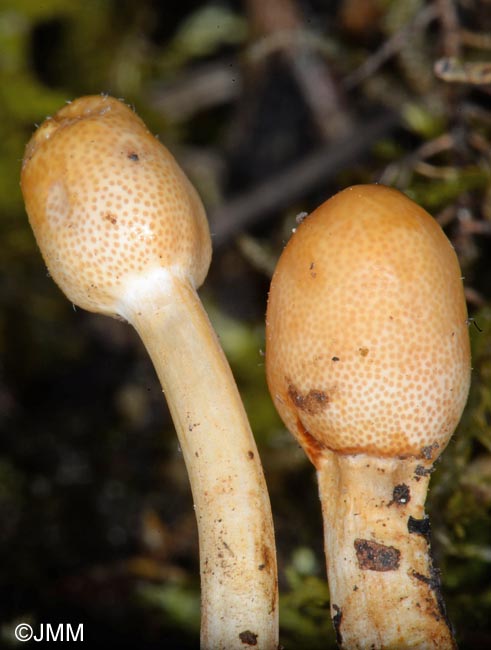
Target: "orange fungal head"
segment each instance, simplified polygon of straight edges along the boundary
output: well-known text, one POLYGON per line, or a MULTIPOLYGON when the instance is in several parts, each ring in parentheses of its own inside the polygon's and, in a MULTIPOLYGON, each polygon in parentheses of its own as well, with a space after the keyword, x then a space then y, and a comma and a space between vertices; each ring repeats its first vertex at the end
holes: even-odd
POLYGON ((454 250, 436 221, 424 210, 397 190, 378 185, 361 185, 348 188, 328 200, 302 222, 281 255, 271 285, 267 312, 266 367, 269 388, 276 406, 287 427, 301 443, 315 465, 324 448, 347 454, 363 453, 385 457, 419 457, 434 460, 444 448, 459 421, 467 396, 470 378, 470 352, 466 309, 460 268, 454 250))
POLYGON ((133 279, 142 279, 163 270, 189 279, 196 288, 205 278, 211 258, 211 244, 204 209, 196 192, 169 152, 150 132, 130 107, 112 97, 102 95, 82 97, 64 107, 42 124, 33 135, 26 149, 22 167, 21 184, 29 219, 50 274, 72 302, 88 310, 113 315, 120 313, 119 302, 133 279))

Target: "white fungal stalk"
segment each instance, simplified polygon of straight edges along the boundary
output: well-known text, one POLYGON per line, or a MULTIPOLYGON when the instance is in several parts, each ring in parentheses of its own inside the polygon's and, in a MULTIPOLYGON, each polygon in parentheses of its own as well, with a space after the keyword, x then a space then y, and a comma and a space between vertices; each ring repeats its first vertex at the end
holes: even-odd
POLYGON ((260 459, 231 371, 196 293, 208 270, 211 254, 210 232, 199 197, 169 152, 152 136, 130 107, 108 96, 83 97, 69 104, 39 127, 25 150, 21 183, 30 222, 51 276, 74 304, 95 312, 126 319, 137 329, 155 365, 173 418, 191 482, 199 532, 202 591, 201 647, 207 650, 232 650, 252 646, 265 650, 276 650, 278 639, 276 560, 271 512, 260 459))

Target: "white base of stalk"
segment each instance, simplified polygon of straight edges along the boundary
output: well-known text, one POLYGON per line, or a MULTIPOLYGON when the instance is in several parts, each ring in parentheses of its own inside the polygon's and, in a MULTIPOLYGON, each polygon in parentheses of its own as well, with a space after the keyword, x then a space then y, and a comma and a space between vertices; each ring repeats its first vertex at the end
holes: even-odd
POLYGON ((328 451, 323 453, 317 464, 318 480, 324 520, 325 547, 331 602, 331 613, 339 645, 344 650, 403 650, 407 649, 430 650, 454 650, 456 646, 446 615, 440 590, 439 575, 432 563, 429 544, 429 521, 423 512, 431 468, 431 459, 392 459, 376 458, 365 455, 344 455, 328 451))
POLYGON ((151 292, 138 285, 127 295, 120 311, 138 332, 153 361, 171 412, 191 484, 199 533, 202 611, 201 628, 201 650, 243 650, 252 646, 257 650, 276 650, 278 646, 278 607, 276 557, 272 519, 267 489, 257 448, 230 368, 199 299, 189 283, 169 275, 156 277, 151 292))

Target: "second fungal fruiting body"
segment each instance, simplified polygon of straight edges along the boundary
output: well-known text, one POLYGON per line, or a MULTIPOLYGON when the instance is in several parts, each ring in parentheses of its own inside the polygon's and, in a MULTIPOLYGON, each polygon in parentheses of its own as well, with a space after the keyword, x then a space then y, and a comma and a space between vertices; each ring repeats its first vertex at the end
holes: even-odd
POLYGON ((157 141, 128 106, 108 96, 81 97, 44 122, 28 143, 23 163, 21 183, 29 219, 51 275, 72 302, 91 311, 124 318, 136 328, 152 358, 173 417, 191 483, 199 532, 202 597, 201 647, 206 650, 229 650, 253 645, 264 650, 277 648, 277 593, 275 549, 270 505, 258 453, 231 371, 196 293, 206 275, 211 257, 210 236, 201 200, 169 152, 157 141))
POLYGON ((379 185, 350 187, 327 201, 302 222, 283 252, 273 278, 268 302, 266 362, 269 388, 278 411, 317 469, 324 521, 325 545, 331 597, 331 615, 342 648, 454 648, 454 642, 446 618, 437 575, 429 554, 429 525, 423 509, 432 466, 447 444, 459 420, 469 390, 470 357, 465 304, 460 270, 455 252, 433 217, 399 192, 379 185))

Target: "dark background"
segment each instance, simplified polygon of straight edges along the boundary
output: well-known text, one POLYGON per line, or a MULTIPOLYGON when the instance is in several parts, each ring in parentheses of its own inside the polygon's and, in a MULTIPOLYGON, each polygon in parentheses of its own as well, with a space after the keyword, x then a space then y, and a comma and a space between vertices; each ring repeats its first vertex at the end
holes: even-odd
POLYGON ((352 183, 380 181, 401 189, 435 215, 457 250, 465 278, 473 352, 473 382, 469 403, 459 429, 433 475, 427 508, 432 517, 434 553, 442 572, 444 595, 462 648, 491 648, 491 265, 489 261, 491 224, 491 74, 483 64, 491 61, 491 1, 355 0, 131 1, 103 0, 0 0, 0 647, 16 647, 13 631, 17 623, 83 623, 87 647, 197 648, 199 635, 199 592, 197 536, 188 481, 172 425, 153 368, 136 334, 125 324, 74 309, 49 278, 25 216, 19 185, 20 160, 36 124, 78 95, 106 92, 129 102, 178 159, 206 203, 216 252, 201 294, 229 358, 255 432, 271 494, 277 537, 281 598, 281 641, 287 650, 334 648, 323 556, 321 519, 314 470, 275 414, 264 381, 264 311, 271 272, 300 212, 310 211, 336 191, 352 183), (444 57, 457 57, 461 63, 439 64, 447 79, 437 78, 433 64, 444 57))

